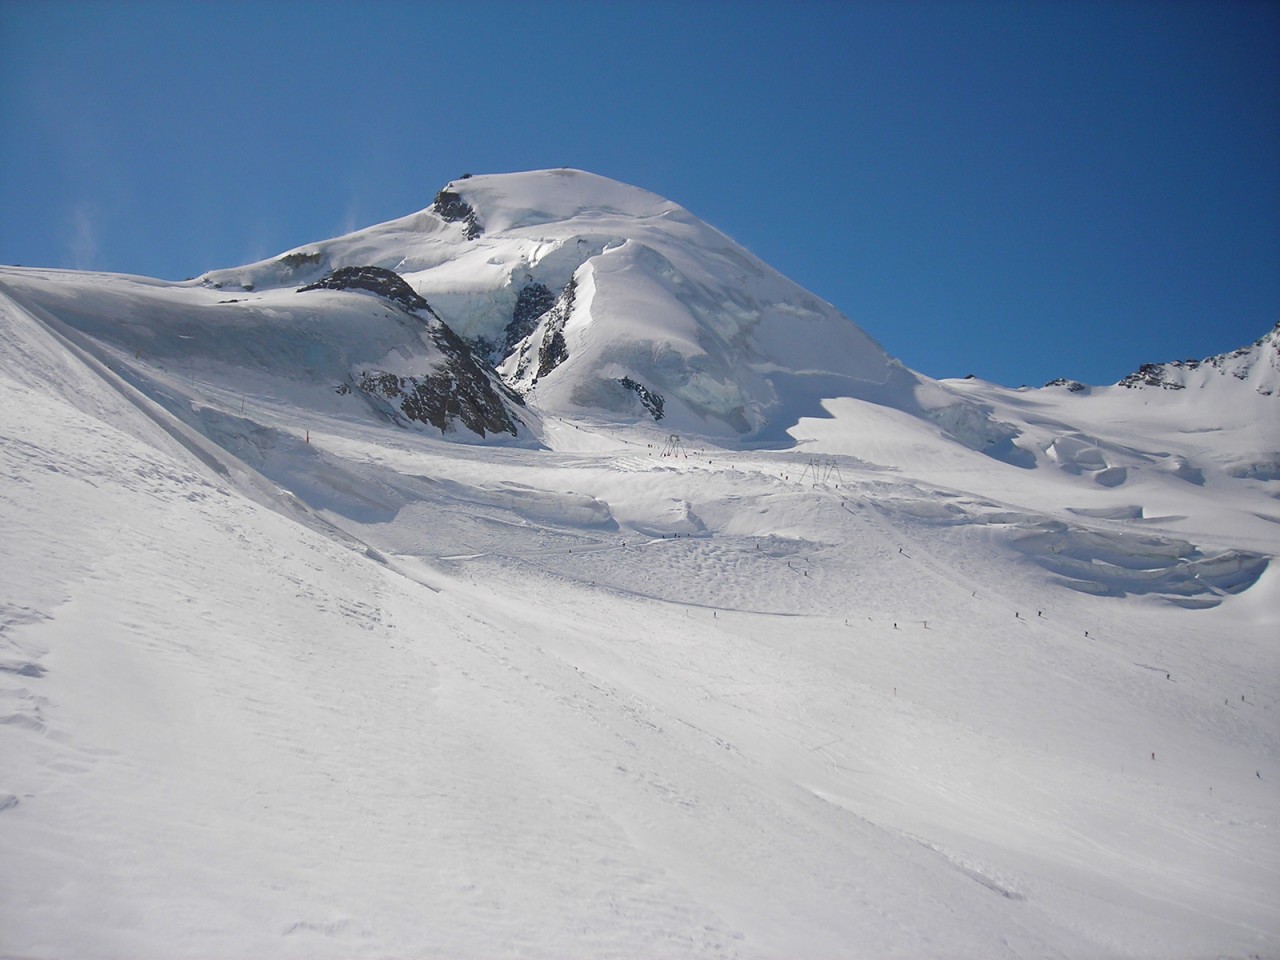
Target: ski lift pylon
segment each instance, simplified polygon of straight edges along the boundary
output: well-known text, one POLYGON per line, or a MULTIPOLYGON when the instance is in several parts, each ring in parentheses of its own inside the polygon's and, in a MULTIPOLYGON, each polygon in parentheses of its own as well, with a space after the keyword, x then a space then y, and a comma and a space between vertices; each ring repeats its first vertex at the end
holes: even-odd
POLYGON ((687 451, 679 434, 674 433, 669 435, 660 455, 662 457, 682 457, 687 459, 687 451))

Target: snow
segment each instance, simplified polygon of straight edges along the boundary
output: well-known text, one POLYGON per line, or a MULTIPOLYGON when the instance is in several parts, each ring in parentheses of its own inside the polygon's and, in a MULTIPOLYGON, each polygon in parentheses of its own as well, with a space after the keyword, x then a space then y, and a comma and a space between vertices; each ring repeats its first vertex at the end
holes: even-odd
MULTIPOLYGON (((867 395, 884 387, 896 369, 882 349, 847 319, 681 208, 646 191, 582 171, 554 170, 464 178, 446 185, 473 208, 484 233, 468 241, 460 224, 446 223, 430 209, 246 267, 207 273, 200 281, 224 291, 249 286, 254 291, 293 288, 339 266, 375 265, 398 271, 464 337, 501 343, 520 289, 536 280, 557 293, 575 276, 581 281, 583 300, 564 332, 570 359, 531 389, 542 409, 573 417, 611 397, 624 403, 630 395, 616 389, 616 380, 627 375, 670 399, 666 418, 675 428, 728 437, 750 434, 760 440, 781 441, 798 414, 793 397, 811 405, 821 396, 867 395), (306 274, 284 262, 296 253, 314 257, 306 274)), ((528 339, 541 344, 542 329, 528 339)))
MULTIPOLYGON (((717 333, 696 312, 727 263, 776 277, 725 246, 712 262, 654 231, 571 264, 594 287, 565 382, 530 396, 530 440, 480 445, 393 425, 332 387, 351 365, 425 348, 378 299, 356 294, 311 299, 263 281, 272 262, 246 269, 254 291, 55 271, 0 269, 0 855, 0 954, 11 956, 1249 957, 1280 954, 1280 570, 1280 480, 1252 466, 1280 460, 1278 402, 1253 380, 1215 373, 1182 389, 1011 390, 978 381, 930 381, 863 347, 859 331, 816 345, 732 347, 762 297, 727 307, 717 333), (773 427, 743 439, 684 408, 668 423, 569 403, 591 356, 639 373, 643 345, 665 339, 686 363, 706 350, 726 366, 707 375, 773 427), (1003 437, 1023 453, 1021 466, 980 452, 1003 437)), ((665 200, 582 173, 457 180, 486 234, 531 231, 621 232, 638 218, 704 236, 711 231, 665 200)), ((398 222, 397 237, 452 237, 458 227, 422 213, 398 222)), ((820 342, 835 318, 795 297, 820 342)), ((395 245, 374 227, 360 243, 395 245)))

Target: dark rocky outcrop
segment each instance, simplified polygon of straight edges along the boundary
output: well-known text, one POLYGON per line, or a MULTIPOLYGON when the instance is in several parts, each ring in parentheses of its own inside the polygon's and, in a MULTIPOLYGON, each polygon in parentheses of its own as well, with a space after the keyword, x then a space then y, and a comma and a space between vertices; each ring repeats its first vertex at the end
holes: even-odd
POLYGON ((351 266, 341 268, 314 283, 298 288, 299 293, 322 289, 341 290, 362 290, 374 293, 399 305, 409 312, 425 312, 437 320, 441 319, 426 301, 401 277, 393 271, 375 266, 351 266))
POLYGON ((1185 389, 1187 385, 1186 374, 1203 369, 1205 373, 1214 372, 1243 381, 1248 379, 1260 368, 1267 372, 1254 381, 1257 392, 1266 396, 1280 395, 1280 322, 1272 330, 1251 344, 1228 352, 1208 357, 1202 360, 1192 359, 1157 364, 1149 362, 1119 381, 1117 385, 1129 388, 1156 387, 1169 390, 1185 389))
POLYGON ((498 380, 495 374, 408 283, 393 271, 373 266, 343 267, 315 283, 299 288, 299 293, 316 290, 364 290, 380 296, 426 325, 425 336, 443 356, 428 372, 406 375, 368 368, 337 388, 340 395, 358 392, 376 408, 396 422, 411 421, 429 424, 446 433, 457 422, 482 437, 492 433, 518 434, 509 404, 523 405, 523 400, 498 380))
POLYGON ((445 357, 429 374, 400 375, 378 370, 363 370, 351 386, 395 420, 408 420, 431 425, 446 433, 456 421, 481 437, 495 432, 517 436, 517 419, 512 415, 511 404, 523 406, 524 399, 504 385, 448 325, 441 321, 430 325, 428 336, 445 357))
POLYGON ((576 291, 576 281, 571 278, 553 307, 545 315, 548 319, 539 355, 538 364, 535 380, 543 378, 567 359, 569 355, 563 332, 566 322, 573 309, 576 291))
POLYGON ((462 222, 465 226, 464 235, 467 240, 477 239, 483 232, 483 228, 479 223, 474 209, 458 194, 445 188, 438 192, 430 209, 447 222, 462 222))
POLYGON ((636 394, 642 404, 656 422, 663 419, 664 399, 660 394, 650 390, 640 383, 624 375, 618 381, 622 386, 636 394))
MULTIPOLYGON (((393 419, 405 419, 431 425, 446 433, 457 420, 480 437, 493 433, 517 434, 516 424, 505 404, 486 377, 477 375, 465 365, 451 361, 438 371, 426 376, 405 376, 374 370, 362 371, 351 387, 375 402, 375 406, 389 405, 393 419)), ((518 403, 520 398, 510 397, 518 403)))
POLYGON ((562 326, 548 329, 541 353, 536 378, 540 380, 569 358, 562 326))
POLYGON ((306 266, 315 266, 320 264, 323 258, 323 254, 319 252, 304 253, 300 252, 296 252, 281 256, 278 261, 291 269, 297 269, 306 266))
POLYGON ((550 289, 540 282, 534 281, 527 284, 519 293, 513 311, 512 318, 505 331, 504 341, 500 348, 503 357, 508 355, 515 346, 535 329, 541 317, 555 305, 556 298, 550 289))
POLYGON ((441 321, 430 326, 429 335, 446 359, 430 374, 415 376, 399 376, 375 371, 363 373, 355 385, 369 396, 380 396, 394 405, 399 415, 409 420, 430 424, 445 433, 456 420, 481 437, 491 433, 506 433, 516 437, 517 427, 508 403, 523 405, 523 399, 503 384, 448 325, 441 321))
POLYGON ((545 284, 531 280, 519 293, 510 319, 496 342, 480 336, 467 341, 478 356, 485 357, 492 366, 499 367, 536 328, 543 315, 556 304, 556 296, 545 284))
POLYGON ((1048 387, 1064 387, 1069 391, 1075 393, 1088 392, 1088 387, 1079 381, 1060 377, 1049 381, 1043 386, 1048 387))
POLYGON ((1119 381, 1117 385, 1129 388, 1148 386, 1171 390, 1177 390, 1184 389, 1184 385, 1174 380, 1169 379, 1167 375, 1170 367, 1177 368, 1197 369, 1200 361, 1186 361, 1167 364, 1145 363, 1136 371, 1128 375, 1119 381))
MULTIPOLYGON (((513 343, 507 354, 516 356, 514 371, 508 375, 508 381, 524 392, 528 390, 567 359, 569 354, 563 330, 575 303, 576 281, 571 277, 554 303, 538 317, 524 337, 513 343)), ((531 295, 526 310, 532 310, 541 299, 540 295, 531 295)))

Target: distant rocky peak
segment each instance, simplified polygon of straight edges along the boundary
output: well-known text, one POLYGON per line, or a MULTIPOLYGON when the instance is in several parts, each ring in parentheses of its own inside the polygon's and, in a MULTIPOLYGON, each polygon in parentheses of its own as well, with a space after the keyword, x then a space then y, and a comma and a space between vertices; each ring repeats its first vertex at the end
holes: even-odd
POLYGON ((1073 393, 1089 393, 1089 387, 1082 382, 1071 379, 1060 377, 1049 381, 1043 386, 1047 387, 1061 387, 1073 393))
POLYGON ((1117 385, 1132 389, 1153 387, 1166 390, 1181 390, 1191 386, 1201 386, 1213 380, 1214 375, 1227 376, 1240 381, 1248 381, 1259 394, 1266 396, 1280 396, 1280 322, 1251 345, 1200 360, 1194 359, 1161 363, 1145 363, 1138 370, 1119 380, 1117 385))
POLYGON ((1176 390, 1184 389, 1185 385, 1180 378, 1172 374, 1174 370, 1187 369, 1196 369, 1201 362, 1197 360, 1188 360, 1163 363, 1144 363, 1135 371, 1122 378, 1117 385, 1128 388, 1155 387, 1163 389, 1176 390))

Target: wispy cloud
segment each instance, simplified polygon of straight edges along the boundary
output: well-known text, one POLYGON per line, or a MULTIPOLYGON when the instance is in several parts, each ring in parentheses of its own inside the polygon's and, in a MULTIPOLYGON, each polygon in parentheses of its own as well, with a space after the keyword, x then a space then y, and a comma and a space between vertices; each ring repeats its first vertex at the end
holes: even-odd
POLYGON ((358 218, 357 209, 354 204, 349 205, 341 221, 339 231, 339 235, 344 235, 355 231, 361 225, 358 218))
POLYGON ((368 224, 363 222, 364 198, 364 190, 353 187, 349 193, 344 213, 339 228, 340 235, 351 233, 357 229, 368 224))
MULTIPOLYGON (((274 248, 277 242, 275 238, 280 233, 275 224, 269 222, 263 218, 259 218, 255 224, 243 260, 244 264, 254 263, 260 261, 277 252, 274 248)), ((218 266, 230 266, 225 263, 218 266)))
POLYGON ((93 269, 98 263, 99 214, 91 203, 79 203, 73 208, 71 216, 71 234, 68 244, 68 250, 72 266, 79 270, 93 269))

